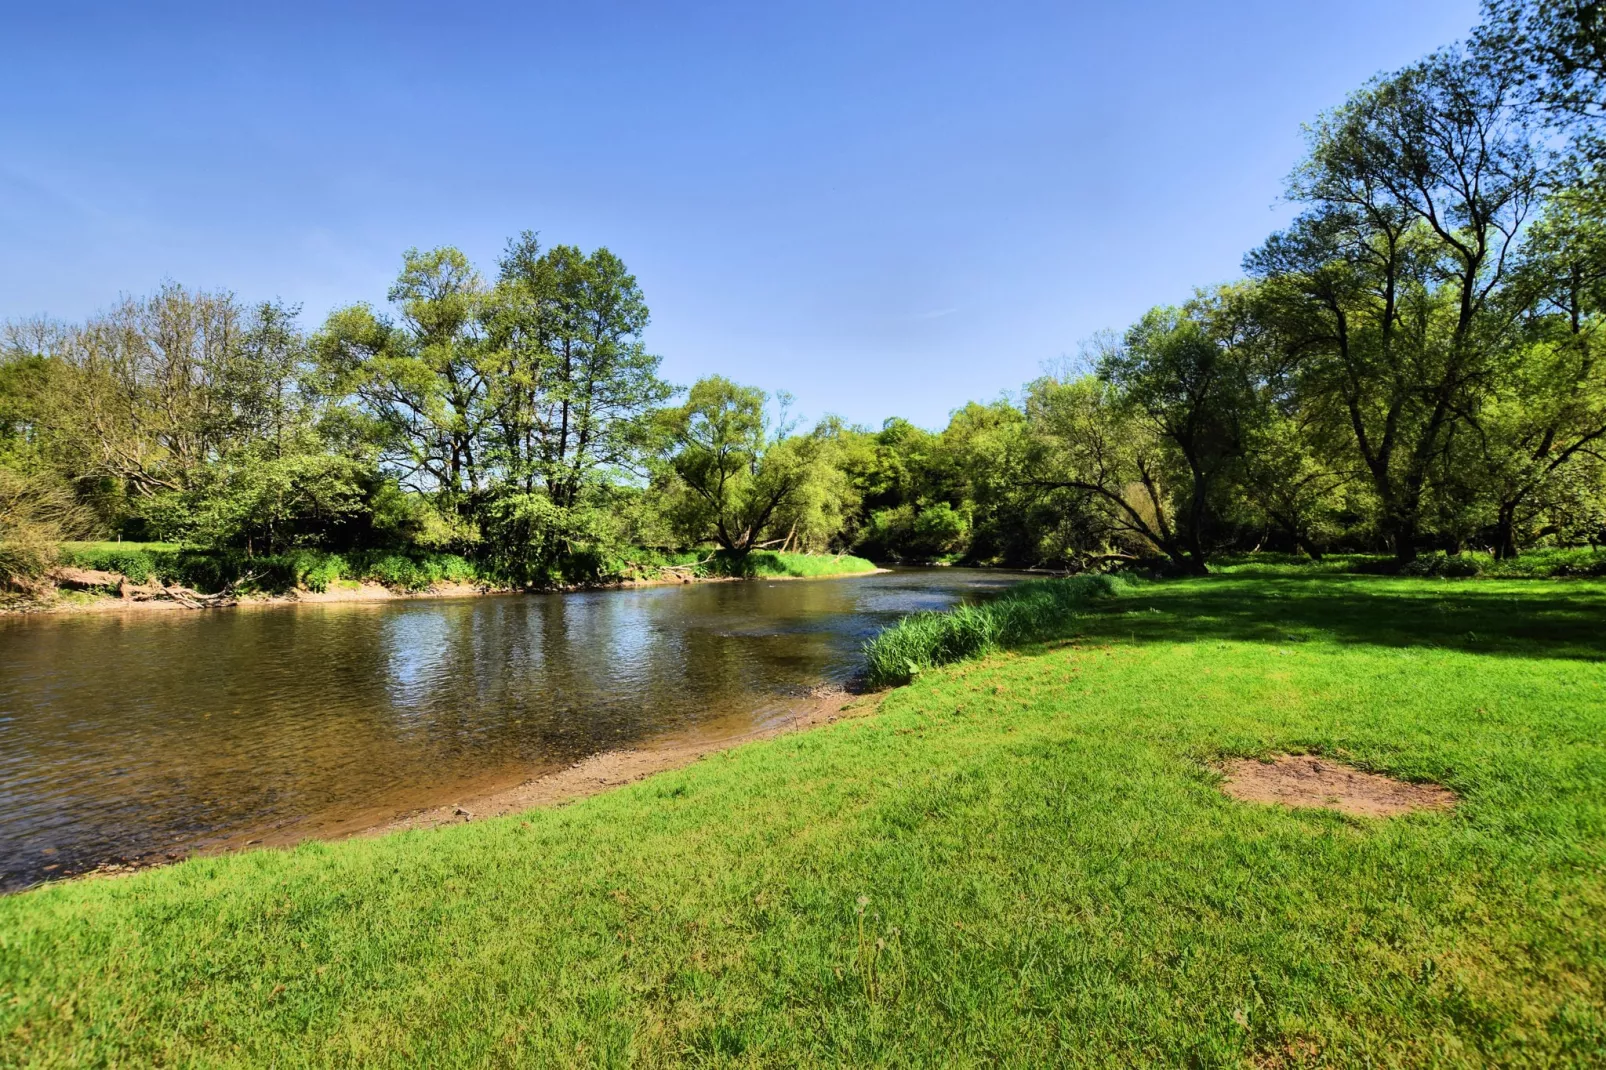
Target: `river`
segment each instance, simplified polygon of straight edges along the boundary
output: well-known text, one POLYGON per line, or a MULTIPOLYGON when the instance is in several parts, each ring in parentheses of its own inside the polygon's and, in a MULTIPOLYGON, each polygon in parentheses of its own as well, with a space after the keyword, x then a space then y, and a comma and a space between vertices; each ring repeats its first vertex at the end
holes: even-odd
POLYGON ((846 682, 857 670, 862 640, 902 614, 986 597, 1020 576, 962 569, 912 569, 828 580, 718 583, 574 593, 291 605, 226 610, 22 616, 0 619, 0 890, 9 891, 107 864, 237 846, 265 837, 282 842, 354 832, 415 809, 449 804, 461 793, 512 784, 605 750, 776 723, 812 689, 846 682))

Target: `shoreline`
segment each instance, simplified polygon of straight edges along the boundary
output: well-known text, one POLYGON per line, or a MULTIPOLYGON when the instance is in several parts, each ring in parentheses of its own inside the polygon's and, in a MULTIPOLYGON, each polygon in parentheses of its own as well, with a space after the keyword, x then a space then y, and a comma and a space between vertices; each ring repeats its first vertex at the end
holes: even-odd
POLYGON ((58 597, 50 601, 0 604, 0 617, 58 616, 82 614, 195 612, 304 605, 364 603, 537 594, 560 594, 714 583, 766 581, 833 580, 884 574, 892 570, 878 566, 870 570, 811 576, 766 575, 644 579, 540 588, 510 588, 468 583, 441 583, 422 591, 404 591, 369 582, 320 592, 298 590, 281 594, 243 595, 233 604, 196 610, 169 599, 129 600, 108 593, 83 600, 58 597))
POLYGON ((394 812, 391 817, 375 822, 371 816, 348 820, 326 830, 258 830, 232 835, 179 853, 156 851, 48 880, 4 894, 19 895, 45 885, 121 877, 197 859, 262 850, 288 850, 308 842, 332 843, 379 837, 401 832, 428 830, 566 805, 636 783, 656 774, 686 768, 708 756, 748 744, 874 714, 888 691, 858 692, 836 685, 823 685, 812 694, 798 699, 788 713, 744 730, 700 736, 694 731, 675 733, 636 745, 602 751, 565 766, 541 772, 512 784, 471 788, 459 794, 457 802, 394 812))
POLYGON ((414 811, 336 838, 365 838, 507 816, 539 808, 561 806, 635 783, 658 773, 684 768, 703 758, 749 743, 813 729, 845 719, 868 716, 875 712, 886 692, 858 693, 832 686, 801 700, 789 715, 741 732, 698 738, 693 733, 681 733, 633 747, 617 748, 591 755, 562 769, 537 775, 513 786, 465 795, 456 803, 414 811))

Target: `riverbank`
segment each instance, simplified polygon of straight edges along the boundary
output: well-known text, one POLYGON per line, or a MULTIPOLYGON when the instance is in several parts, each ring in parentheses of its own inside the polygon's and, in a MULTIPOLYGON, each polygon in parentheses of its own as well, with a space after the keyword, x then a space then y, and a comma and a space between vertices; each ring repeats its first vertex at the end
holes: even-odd
POLYGON ((732 749, 567 806, 346 842, 201 859, 119 880, 70 882, 0 899, 0 1054, 6 1062, 589 1063, 981 1064, 1588 1064, 1606 1035, 1606 878, 1596 863, 1606 845, 1606 654, 1600 632, 1606 584, 1446 583, 1366 577, 1216 578, 1149 585, 1089 607, 1056 641, 925 672, 864 716, 732 749), (1304 751, 1454 792, 1456 806, 1382 820, 1237 801, 1220 791, 1224 759, 1304 751))
POLYGON ((454 802, 397 813, 388 811, 378 820, 355 818, 309 833, 299 825, 251 831, 219 839, 196 851, 183 854, 159 851, 106 864, 69 878, 86 880, 125 876, 194 859, 213 857, 254 849, 283 849, 314 841, 333 842, 456 825, 570 803, 673 770, 682 769, 709 756, 747 744, 873 713, 881 697, 824 685, 813 694, 786 704, 784 711, 756 725, 739 716, 647 741, 637 746, 602 751, 573 764, 512 783, 491 780, 457 791, 454 802))
MULTIPOLYGON (((679 565, 667 565, 621 577, 535 589, 515 588, 480 579, 451 578, 472 571, 461 559, 448 559, 444 567, 429 561, 417 569, 415 584, 344 578, 322 558, 315 566, 276 564, 277 589, 248 589, 230 595, 226 603, 205 608, 229 608, 353 602, 381 602, 403 599, 452 598, 525 593, 555 593, 755 580, 826 579, 886 572, 867 560, 847 555, 809 555, 756 551, 738 563, 710 556, 679 565)), ((30 594, 0 594, 0 615, 39 613, 87 613, 195 610, 195 605, 161 595, 161 585, 195 571, 195 567, 176 568, 169 564, 164 578, 150 552, 133 543, 131 550, 119 544, 94 544, 105 548, 98 553, 79 551, 77 560, 85 564, 57 571, 63 584, 46 586, 30 594), (133 586, 134 598, 117 593, 133 586), (128 574, 115 570, 132 565, 128 574)), ((376 569, 382 575, 407 575, 404 568, 376 569)), ((171 561, 177 553, 169 547, 156 552, 171 561)), ((226 571, 213 564, 208 571, 219 576, 226 571)), ((238 573, 243 568, 236 562, 230 567, 238 573)))
POLYGON ((704 729, 656 740, 642 746, 606 751, 592 756, 564 769, 535 777, 513 786, 462 794, 459 803, 412 812, 362 830, 356 835, 368 837, 454 825, 523 813, 532 809, 566 804, 640 781, 656 774, 683 769, 705 758, 745 745, 873 713, 881 698, 829 687, 792 704, 782 716, 755 727, 736 727, 726 731, 704 729))

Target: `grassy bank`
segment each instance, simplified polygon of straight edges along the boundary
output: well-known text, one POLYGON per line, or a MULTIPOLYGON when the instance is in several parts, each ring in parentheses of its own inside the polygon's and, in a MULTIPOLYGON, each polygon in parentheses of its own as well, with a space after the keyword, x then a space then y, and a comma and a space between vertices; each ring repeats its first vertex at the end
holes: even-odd
POLYGON ((1030 581, 1011 587, 990 602, 910 615, 880 632, 865 644, 865 676, 872 686, 884 687, 906 683, 926 670, 1005 649, 1059 637, 1077 626, 1080 614, 1093 602, 1116 595, 1135 581, 1117 575, 1085 575, 1068 578, 1030 581))
MULTIPOLYGON (((59 556, 64 565, 122 574, 140 585, 155 580, 212 593, 230 585, 243 592, 275 594, 296 590, 322 592, 341 584, 371 583, 402 591, 424 591, 439 583, 478 583, 500 586, 500 577, 480 563, 458 555, 421 551, 360 551, 341 554, 309 549, 270 555, 248 555, 244 551, 188 548, 166 543, 80 542, 63 544, 59 556)), ((874 571, 873 563, 853 556, 789 554, 758 550, 742 558, 691 551, 671 555, 642 549, 633 557, 602 568, 597 583, 662 577, 664 566, 678 566, 696 578, 818 577, 874 571)))
POLYGON ((430 832, 197 861, 124 879, 61 884, 0 900, 0 1063, 322 1065, 1597 1065, 1606 1054, 1606 637, 1606 583, 1229 576, 1141 586, 1079 608, 1076 638, 926 671, 869 717, 746 747, 569 807, 430 832), (1311 749, 1401 777, 1442 781, 1463 797, 1458 810, 1377 821, 1233 802, 1217 791, 1217 758, 1311 749))
POLYGON ((766 577, 809 578, 858 574, 875 571, 876 566, 868 560, 850 555, 785 553, 763 550, 754 551, 740 557, 721 551, 692 550, 675 553, 641 551, 629 562, 618 567, 620 573, 636 579, 660 579, 667 569, 676 569, 695 578, 760 578, 766 577))
POLYGON ((280 593, 296 589, 322 592, 339 583, 376 583, 399 590, 420 591, 442 582, 460 583, 491 582, 491 577, 477 564, 458 555, 420 551, 361 551, 341 554, 312 550, 250 555, 240 550, 197 549, 162 543, 83 542, 62 544, 61 559, 68 566, 123 574, 140 585, 156 580, 210 593, 232 585, 245 592, 280 593))

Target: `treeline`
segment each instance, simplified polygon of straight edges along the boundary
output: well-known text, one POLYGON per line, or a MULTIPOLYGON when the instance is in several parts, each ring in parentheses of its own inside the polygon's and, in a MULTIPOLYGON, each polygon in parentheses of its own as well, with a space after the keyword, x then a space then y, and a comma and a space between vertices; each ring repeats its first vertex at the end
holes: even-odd
POLYGON ((11 323, 0 360, 0 567, 13 577, 39 574, 62 539, 113 536, 269 554, 298 549, 459 553, 510 584, 604 580, 641 558, 703 546, 738 560, 758 548, 1078 568, 1152 557, 1196 573, 1219 551, 1263 546, 1318 557, 1332 549, 1387 551, 1403 564, 1428 551, 1484 550, 1508 558, 1539 544, 1594 544, 1606 531, 1606 372, 1594 346, 1606 296, 1606 211, 1598 121, 1606 101, 1606 41, 1589 5, 1491 2, 1472 41, 1369 84, 1309 127, 1309 150, 1288 184, 1299 218, 1245 257, 1245 278, 1150 312, 1006 400, 962 407, 940 433, 895 418, 876 431, 830 419, 799 429, 778 397, 716 377, 677 392, 644 342, 649 310, 636 280, 608 249, 542 248, 532 233, 511 240, 490 279, 453 248, 407 253, 386 309, 352 305, 303 334, 295 308, 170 287, 79 324, 11 323))

